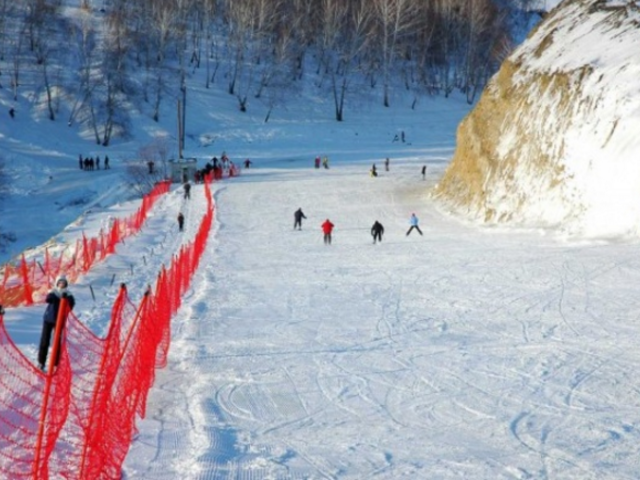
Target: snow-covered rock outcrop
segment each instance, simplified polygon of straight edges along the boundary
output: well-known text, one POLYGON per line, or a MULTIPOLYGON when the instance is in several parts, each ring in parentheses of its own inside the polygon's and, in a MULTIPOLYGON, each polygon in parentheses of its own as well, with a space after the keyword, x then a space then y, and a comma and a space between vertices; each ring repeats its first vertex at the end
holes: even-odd
POLYGON ((502 222, 526 226, 560 228, 572 234, 583 236, 605 236, 636 235, 640 233, 640 2, 616 0, 565 0, 533 31, 529 37, 504 63, 485 90, 477 105, 458 127, 456 151, 453 160, 435 191, 436 196, 459 212, 489 222, 502 222))

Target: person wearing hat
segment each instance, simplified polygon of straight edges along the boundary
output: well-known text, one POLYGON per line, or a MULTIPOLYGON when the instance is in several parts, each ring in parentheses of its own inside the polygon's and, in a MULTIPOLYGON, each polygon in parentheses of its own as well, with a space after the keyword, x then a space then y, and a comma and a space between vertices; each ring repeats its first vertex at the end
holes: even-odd
MULTIPOLYGON (((47 295, 45 301, 47 305, 43 317, 43 326, 38 355, 38 360, 39 368, 44 371, 52 335, 55 331, 59 310, 63 303, 65 310, 63 314, 61 327, 63 328, 68 314, 75 306, 75 299, 68 289, 68 281, 65 275, 59 275, 56 279, 53 289, 47 295), (62 302, 63 298, 66 301, 62 302)), ((58 350, 54 363, 57 367, 60 357, 60 344, 58 344, 58 350)), ((62 330, 59 337, 62 338, 62 330)))

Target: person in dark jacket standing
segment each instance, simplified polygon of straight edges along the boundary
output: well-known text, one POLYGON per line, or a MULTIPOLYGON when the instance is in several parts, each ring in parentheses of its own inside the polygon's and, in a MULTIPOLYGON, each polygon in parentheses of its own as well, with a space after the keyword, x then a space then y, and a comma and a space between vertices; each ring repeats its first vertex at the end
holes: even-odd
POLYGON ((190 193, 191 185, 187 180, 184 185, 184 199, 190 199, 190 193))
POLYGON ((184 223, 184 216, 181 211, 178 215, 177 217, 179 229, 180 233, 181 232, 183 231, 184 223))
MULTIPOLYGON (((54 287, 47 295, 45 301, 47 305, 43 318, 43 326, 39 349, 38 358, 39 368, 44 371, 52 335, 55 331, 59 311, 62 304, 64 309, 60 327, 63 328, 68 314, 75 306, 75 299, 68 289, 68 282, 65 275, 61 275, 56 278, 54 287)), ((57 348, 57 354, 53 365, 57 366, 59 362, 61 342, 59 341, 57 348)), ((62 329, 58 339, 62 340, 62 329)))
POLYGON ((326 219, 324 223, 321 226, 323 232, 323 236, 325 245, 330 245, 332 241, 332 231, 334 227, 334 226, 333 222, 332 224, 329 219, 326 219))
POLYGON ((303 217, 305 219, 307 218, 304 214, 301 208, 300 208, 294 212, 294 231, 298 226, 298 230, 301 230, 301 225, 303 217))
POLYGON ((375 245, 376 241, 376 240, 381 242, 382 240, 382 236, 384 232, 384 228, 383 225, 376 220, 371 229, 371 234, 373 237, 373 242, 375 245))

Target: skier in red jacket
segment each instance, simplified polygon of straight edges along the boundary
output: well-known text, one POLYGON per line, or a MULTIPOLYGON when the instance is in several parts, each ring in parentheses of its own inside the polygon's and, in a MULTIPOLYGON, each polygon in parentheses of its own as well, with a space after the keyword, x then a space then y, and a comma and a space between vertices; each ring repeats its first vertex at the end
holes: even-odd
POLYGON ((333 222, 332 224, 329 219, 326 219, 324 223, 321 226, 324 236, 324 243, 330 245, 332 240, 332 231, 334 227, 334 226, 333 222))

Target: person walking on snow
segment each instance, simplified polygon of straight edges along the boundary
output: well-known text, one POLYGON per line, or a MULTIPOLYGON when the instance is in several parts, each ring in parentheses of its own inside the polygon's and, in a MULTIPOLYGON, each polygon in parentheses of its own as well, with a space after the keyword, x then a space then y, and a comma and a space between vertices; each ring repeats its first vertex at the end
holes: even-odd
POLYGON ((371 234, 373 237, 373 243, 376 244, 376 240, 380 241, 381 243, 382 239, 382 236, 384 232, 384 228, 383 225, 376 220, 371 229, 371 234))
POLYGON ((181 213, 183 212, 179 212, 177 219, 180 233, 181 232, 183 231, 184 223, 184 215, 181 213))
POLYGON ((300 208, 294 212, 294 231, 298 226, 298 230, 301 230, 301 223, 303 218, 305 219, 307 218, 304 214, 301 208, 300 208))
POLYGON ((184 199, 190 199, 190 190, 191 186, 189 182, 187 180, 184 185, 184 199))
POLYGON ((326 219, 324 223, 321 226, 324 236, 324 244, 329 246, 332 242, 332 231, 334 227, 334 226, 333 222, 332 224, 329 219, 326 219))
MULTIPOLYGON (((56 325, 60 308, 64 308, 61 319, 60 328, 63 329, 68 315, 75 305, 75 299, 72 294, 68 291, 68 282, 65 275, 61 275, 56 278, 54 287, 46 296, 45 301, 47 305, 43 317, 43 325, 38 354, 38 362, 40 370, 44 371, 51 339, 52 334, 55 334, 56 325)), ((59 333, 59 340, 57 346, 57 353, 53 364, 57 367, 60 357, 60 350, 62 337, 62 329, 59 333)))
POLYGON ((416 229, 421 236, 423 235, 423 234, 418 225, 419 221, 415 213, 412 213, 410 220, 410 227, 406 234, 406 236, 410 236, 409 235, 413 229, 416 229))

